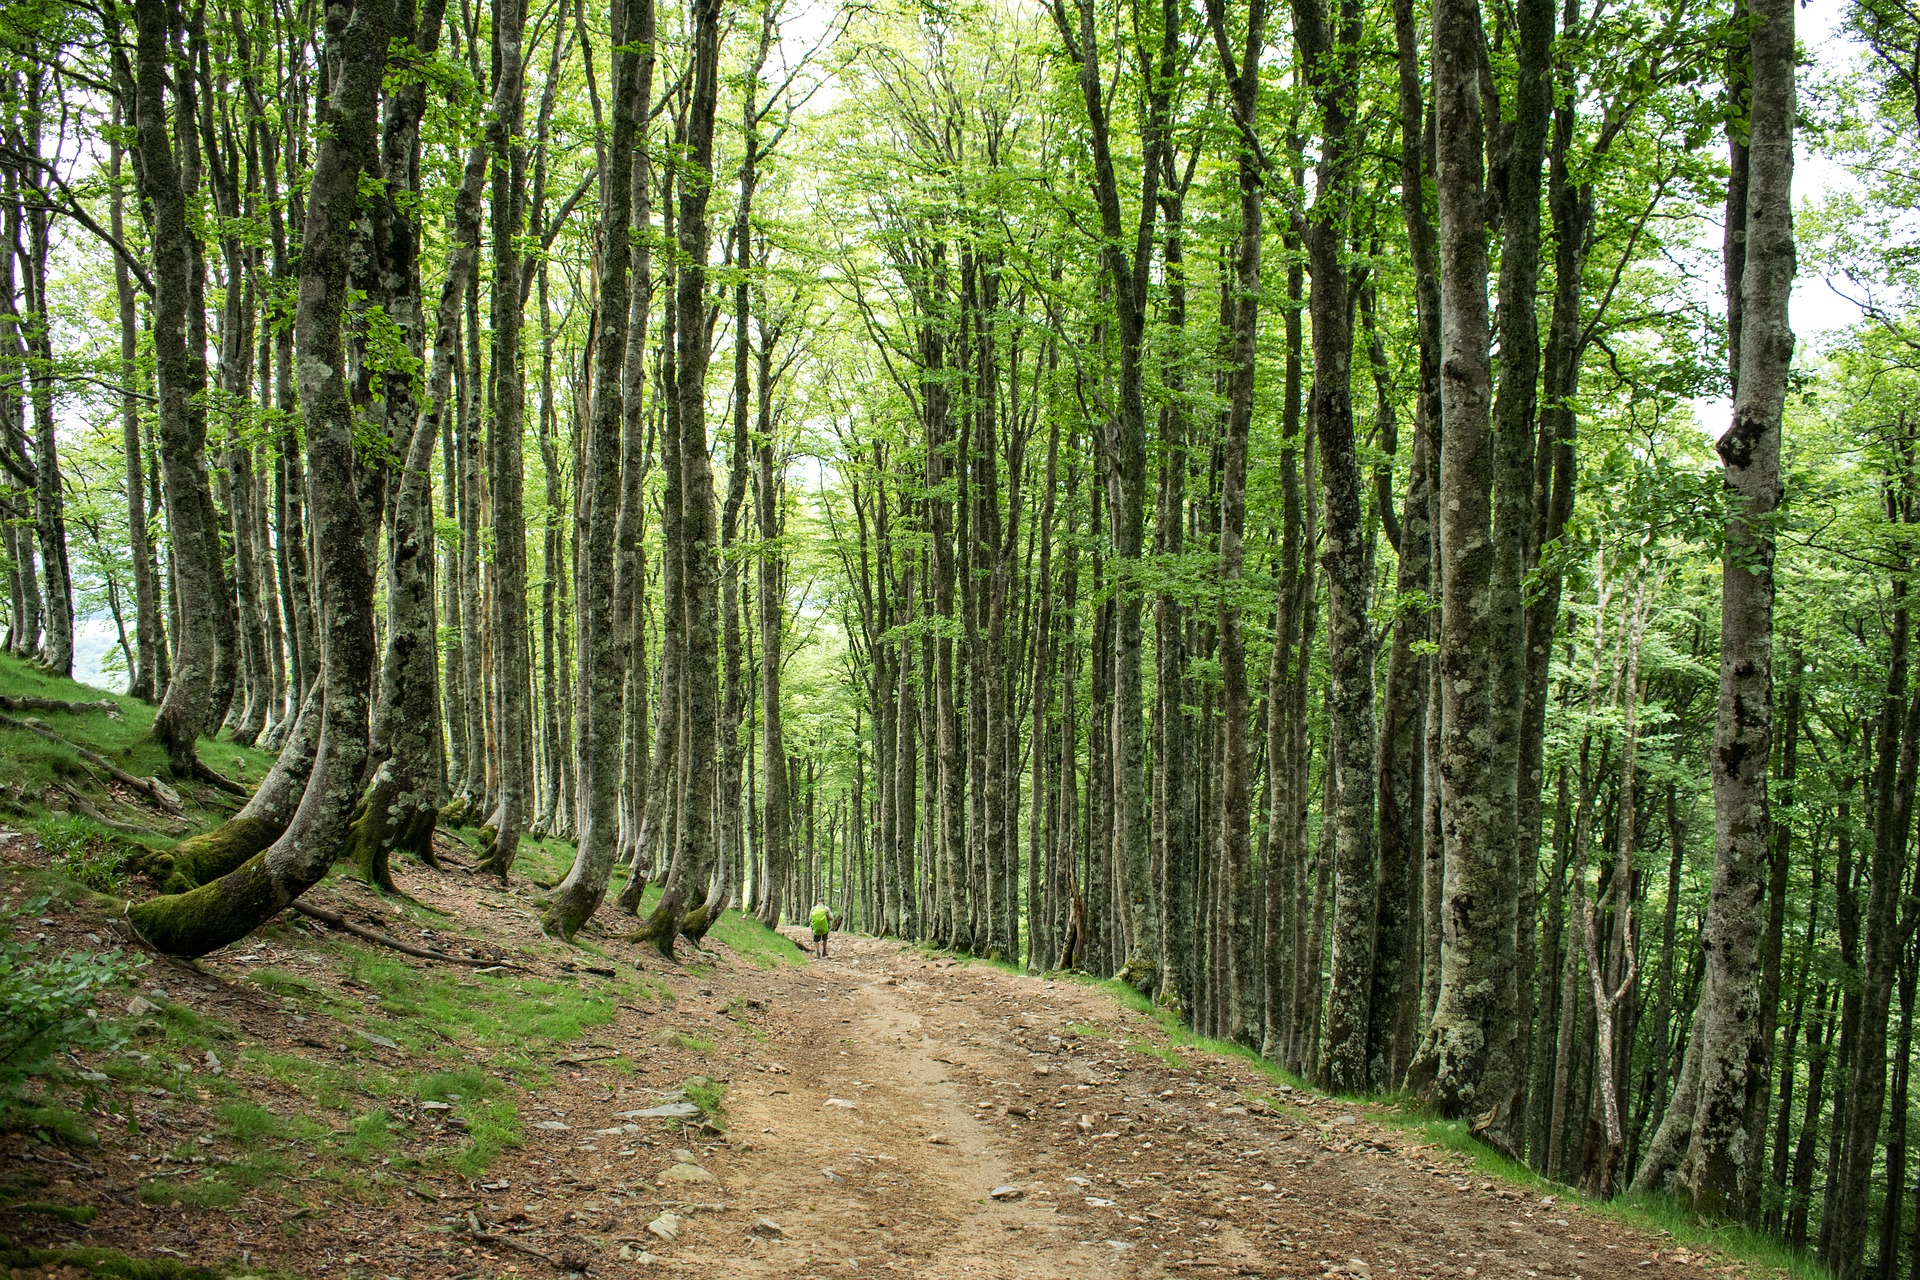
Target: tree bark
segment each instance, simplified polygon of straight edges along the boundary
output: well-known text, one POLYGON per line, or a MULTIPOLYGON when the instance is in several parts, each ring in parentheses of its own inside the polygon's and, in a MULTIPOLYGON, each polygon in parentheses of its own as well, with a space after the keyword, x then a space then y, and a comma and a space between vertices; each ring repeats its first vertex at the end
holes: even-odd
MULTIPOLYGON (((1723 558, 1720 693, 1711 760, 1715 806, 1715 860, 1703 942, 1708 957, 1696 1028, 1702 1070, 1688 1149, 1676 1177, 1684 1202, 1709 1219, 1737 1216, 1744 1206, 1747 1180, 1759 1172, 1746 1121, 1763 1053, 1758 1041, 1757 984, 1761 902, 1772 840, 1767 785, 1772 735, 1773 515, 1781 499, 1780 440, 1786 383, 1794 342, 1787 311, 1795 265, 1791 220, 1795 95, 1794 8, 1789 0, 1753 0, 1748 54, 1751 68, 1744 262, 1739 291, 1738 373, 1733 425, 1718 443, 1730 505, 1723 558)), ((1877 1123, 1857 1149, 1851 1133, 1841 1177, 1871 1160, 1877 1123)), ((1828 1256, 1842 1275, 1849 1272, 1859 1237, 1850 1235, 1828 1256)), ((1856 1081, 1851 1100, 1860 1105, 1863 1081, 1856 1081)), ((1843 1225, 1850 1233, 1854 1215, 1843 1211, 1843 1225)), ((1864 1056, 1885 1065, 1878 1050, 1864 1056)))
POLYGON ((694 12, 686 150, 679 173, 679 268, 674 303, 677 315, 676 380, 684 509, 680 533, 685 559, 681 582, 685 724, 681 764, 683 793, 677 857, 656 908, 641 932, 670 960, 690 909, 705 901, 716 850, 715 802, 718 705, 718 647, 715 594, 718 574, 715 498, 705 419, 705 384, 710 344, 704 293, 709 246, 708 203, 711 179, 720 36, 718 0, 697 0, 694 12))
POLYGON ((158 395, 158 413, 176 615, 169 681, 154 723, 154 736, 167 750, 174 774, 183 778, 196 772, 195 740, 207 728, 214 691, 214 621, 221 574, 206 552, 216 537, 216 520, 204 461, 206 372, 204 350, 188 343, 194 233, 188 221, 186 196, 168 122, 165 87, 169 71, 169 31, 166 7, 157 0, 141 0, 135 5, 137 82, 135 112, 137 176, 150 211, 154 290, 152 337, 158 395))
MULTIPOLYGON (((388 53, 391 0, 362 0, 328 10, 326 50, 339 70, 319 113, 320 137, 309 187, 296 318, 301 398, 313 492, 322 644, 323 720, 311 776, 286 830, 272 846, 227 875, 186 894, 157 898, 130 909, 129 918, 144 938, 168 955, 199 956, 244 937, 320 880, 338 854, 359 795, 368 742, 368 680, 374 661, 371 576, 364 547, 365 518, 354 484, 354 416, 348 393, 341 331, 360 177, 376 160, 378 98, 388 53)), ((157 14, 142 16, 143 43, 150 24, 157 14)), ((140 0, 142 11, 156 7, 156 0, 140 0)))
POLYGON ((525 0, 494 0, 492 31, 497 68, 494 107, 485 126, 492 171, 492 228, 494 263, 490 312, 492 343, 489 371, 493 418, 487 437, 491 505, 494 530, 491 635, 498 734, 496 743, 498 791, 482 868, 505 882, 517 854, 531 782, 528 678, 530 663, 527 617, 523 455, 525 395, 521 353, 521 253, 518 247, 525 211, 525 148, 519 138, 524 110, 524 56, 525 0))
POLYGON ((595 381, 582 490, 588 529, 578 582, 580 690, 573 747, 577 760, 579 809, 575 859, 543 914, 544 929, 570 940, 602 902, 619 845, 618 810, 622 733, 623 636, 616 622, 616 536, 623 506, 625 395, 624 369, 631 309, 631 166, 641 105, 638 90, 637 15, 629 0, 613 0, 609 19, 614 61, 612 124, 607 157, 601 168, 600 286, 594 355, 595 381))

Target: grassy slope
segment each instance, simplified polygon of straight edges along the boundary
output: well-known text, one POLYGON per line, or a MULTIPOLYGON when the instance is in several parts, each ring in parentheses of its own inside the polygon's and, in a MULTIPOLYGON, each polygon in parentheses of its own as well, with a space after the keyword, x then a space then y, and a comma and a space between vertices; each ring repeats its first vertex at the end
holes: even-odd
MULTIPOLYGON (((211 825, 239 807, 234 799, 197 784, 172 783, 164 749, 152 740, 153 705, 54 676, 11 655, 0 654, 0 694, 83 702, 111 701, 119 711, 117 719, 102 710, 73 714, 51 710, 9 713, 15 719, 36 718, 67 740, 89 748, 137 777, 158 777, 175 786, 185 803, 187 823, 195 830, 211 825)), ((154 827, 154 834, 138 841, 155 848, 169 846, 188 831, 165 831, 154 807, 116 795, 105 779, 69 749, 31 733, 0 725, 0 821, 35 825, 68 807, 55 784, 63 784, 83 793, 104 815, 130 825, 154 827)), ((201 738, 200 757, 213 768, 242 785, 256 785, 272 765, 274 755, 223 739, 201 738)), ((77 816, 72 821, 112 838, 122 838, 77 816)))
MULTIPOLYGON (((609 978, 574 961, 602 952, 589 942, 573 948, 538 934, 530 887, 559 880, 574 854, 567 841, 524 841, 513 894, 492 894, 475 922, 413 900, 380 899, 341 867, 314 893, 355 914, 385 913, 401 924, 432 928, 439 946, 508 946, 545 973, 473 971, 427 966, 283 915, 239 945, 295 958, 248 969, 236 984, 273 1006, 283 1024, 307 1026, 327 1041, 258 1037, 223 1007, 169 998, 170 969, 151 962, 95 997, 112 1048, 85 1055, 88 1074, 31 1080, 22 1095, 0 1098, 0 1136, 84 1149, 138 1136, 141 1113, 173 1115, 165 1129, 204 1132, 167 1153, 176 1163, 143 1180, 139 1196, 151 1203, 217 1212, 264 1202, 312 1212, 330 1206, 369 1211, 442 1178, 475 1179, 519 1141, 527 1096, 550 1082, 553 1054, 603 1032, 622 1005, 671 1006, 673 986, 623 968, 609 978), (416 1135, 421 1113, 445 1116, 445 1141, 423 1146, 416 1135), (156 1007, 119 1016, 136 994, 156 1007)), ((111 925, 126 899, 153 891, 119 866, 144 847, 162 848, 231 814, 235 800, 197 785, 180 786, 186 819, 162 834, 163 815, 116 790, 72 751, 33 734, 0 728, 0 829, 24 829, 39 847, 12 843, 0 865, 0 934, 27 909, 55 924, 40 952, 112 947, 111 925), (152 836, 129 836, 68 812, 58 783, 73 788, 117 822, 156 828, 152 836)), ((112 700, 120 713, 24 712, 137 776, 166 776, 164 752, 149 739, 153 707, 52 676, 0 654, 0 693, 73 701, 112 700)), ((715 925, 710 937, 754 966, 806 963, 800 947, 732 910, 715 925)), ((202 759, 237 780, 256 784, 272 764, 271 754, 203 738, 202 759)), ((0 1214, 16 1217, 36 1195, 36 1179, 0 1176, 0 1214)), ((158 1276, 172 1272, 114 1254, 81 1265, 98 1275, 158 1276)), ((723 1086, 694 1074, 684 1095, 717 1112, 723 1086)), ((447 833, 469 847, 478 839, 471 829, 447 833)), ((714 1045, 690 1038, 681 1048, 703 1053, 714 1045)), ((19 1263, 0 1236, 0 1264, 19 1263)), ((708 966, 696 960, 685 971, 697 978, 708 966)))

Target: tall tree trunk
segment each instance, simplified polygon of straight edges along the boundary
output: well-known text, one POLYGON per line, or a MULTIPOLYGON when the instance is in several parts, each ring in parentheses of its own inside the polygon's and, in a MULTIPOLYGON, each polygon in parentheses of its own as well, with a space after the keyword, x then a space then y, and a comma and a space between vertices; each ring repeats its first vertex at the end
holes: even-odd
POLYGON ((188 221, 186 196, 169 126, 165 95, 170 35, 165 5, 158 0, 143 0, 135 6, 137 87, 135 112, 137 176, 150 211, 154 294, 152 335, 158 395, 158 411, 176 616, 168 684, 154 722, 153 735, 166 748, 176 777, 192 776, 199 767, 194 742, 208 727, 214 692, 215 610, 220 603, 221 573, 207 552, 216 539, 216 519, 204 461, 206 369, 203 344, 196 349, 188 340, 195 234, 188 221))
POLYGON ((1150 262, 1167 117, 1176 78, 1170 69, 1179 41, 1180 8, 1164 0, 1159 12, 1158 73, 1150 73, 1141 133, 1144 151, 1136 227, 1131 238, 1125 229, 1113 156, 1106 87, 1100 63, 1101 37, 1091 0, 1078 0, 1071 18, 1062 0, 1054 0, 1053 15, 1078 71, 1094 162, 1094 194, 1100 217, 1102 258, 1118 321, 1117 411, 1113 417, 1108 476, 1108 495, 1117 573, 1111 711, 1113 799, 1112 856, 1121 875, 1126 912, 1124 979, 1141 990, 1153 990, 1162 977, 1154 885, 1150 877, 1142 668, 1142 589, 1140 565, 1144 544, 1147 436, 1143 368, 1150 262))
POLYGON ((674 301, 677 324, 676 388, 684 506, 680 534, 685 561, 681 579, 685 724, 681 760, 683 791, 677 858, 644 933, 670 959, 689 910, 705 901, 715 855, 715 755, 718 717, 718 639, 715 626, 717 573, 715 496, 705 421, 705 390, 710 341, 704 296, 709 239, 707 208, 710 191, 720 35, 718 0, 695 0, 686 149, 679 172, 679 268, 674 301))
POLYGON ((491 635, 498 734, 496 742, 498 793, 490 822, 492 833, 480 866, 504 883, 511 870, 525 823, 531 785, 529 681, 530 663, 527 611, 523 457, 525 400, 521 347, 522 312, 520 239, 526 201, 526 152, 520 136, 524 112, 525 0, 494 0, 492 32, 497 75, 494 105, 486 126, 492 181, 491 221, 494 265, 490 309, 492 343, 489 364, 492 418, 487 440, 493 531, 493 561, 491 635))
POLYGON ((575 859, 544 913, 543 928, 569 940, 602 903, 619 846, 618 808, 623 728, 624 639, 616 620, 616 532, 623 513, 625 382, 630 304, 632 159, 639 116, 647 107, 638 101, 639 35, 631 0, 612 0, 609 17, 614 71, 611 133, 607 157, 601 168, 600 287, 594 354, 594 390, 581 489, 588 529, 578 582, 580 691, 572 748, 577 759, 579 808, 575 859))
MULTIPOLYGON (((34 516, 45 583, 45 640, 42 658, 49 671, 60 677, 71 677, 74 654, 74 598, 66 535, 65 499, 55 426, 51 316, 48 298, 49 216, 44 199, 37 199, 27 210, 28 242, 25 341, 33 406, 36 480, 34 516)), ((42 71, 30 65, 25 73, 27 92, 23 124, 29 156, 38 161, 40 146, 42 71)))
MULTIPOLYGON (((362 0, 328 10, 325 49, 339 72, 319 110, 320 139, 310 180, 296 319, 302 406, 313 491, 322 645, 323 719, 311 775, 292 821, 273 846, 225 876, 186 894, 159 897, 133 907, 128 917, 144 938, 168 955, 200 956, 245 936, 321 879, 338 854, 359 795, 369 733, 368 679, 374 663, 371 572, 365 554, 365 516, 354 483, 354 416, 346 382, 342 332, 348 261, 353 245, 360 178, 375 163, 378 134, 377 104, 388 52, 392 0, 362 0)), ((140 0, 142 59, 159 54, 148 47, 150 35, 165 36, 156 0, 140 0)))
MULTIPOLYGON (((114 254, 115 286, 120 326, 121 413, 129 546, 134 585, 137 660, 129 676, 128 695, 151 702, 157 693, 158 650, 166 643, 149 537, 139 404, 138 313, 131 277, 123 257, 114 254)), ((117 140, 110 144, 109 230, 116 239, 124 241, 123 190, 120 182, 123 148, 117 140)), ((120 120, 121 106, 116 98, 115 119, 120 120)))
MULTIPOLYGON (((1218 820, 1219 864, 1227 880, 1226 945, 1229 970, 1227 1035, 1238 1043, 1259 1044, 1259 1015, 1255 1003, 1257 951, 1253 929, 1254 889, 1250 845, 1252 764, 1248 744, 1249 694, 1240 596, 1244 565, 1248 439, 1254 405, 1262 227, 1262 168, 1249 140, 1256 134, 1260 63, 1267 13, 1265 0, 1249 0, 1245 39, 1237 52, 1227 30, 1224 0, 1212 0, 1208 8, 1241 139, 1238 158, 1239 224, 1235 249, 1226 423, 1219 512, 1219 657, 1222 675, 1222 766, 1218 820)), ((1316 36, 1325 37, 1324 18, 1314 0, 1296 5, 1296 24, 1310 24, 1316 36)))
POLYGON ((1437 676, 1442 690, 1439 771, 1442 832, 1445 847, 1439 992, 1423 1046, 1409 1070, 1409 1084, 1447 1116, 1474 1116, 1476 1129, 1505 1142, 1517 1089, 1512 969, 1515 929, 1510 830, 1502 821, 1511 803, 1513 779, 1500 777, 1485 740, 1499 694, 1487 654, 1494 592, 1492 380, 1482 177, 1484 131, 1478 77, 1482 32, 1478 0, 1435 0, 1433 38, 1441 295, 1442 432, 1438 499, 1441 558, 1441 613, 1437 676))
MULTIPOLYGON (((1744 253, 1734 347, 1738 359, 1734 422, 1718 443, 1730 504, 1723 561, 1720 690, 1711 760, 1715 806, 1715 860, 1703 939, 1707 960, 1695 1036, 1701 1067, 1688 1145, 1676 1177, 1684 1201, 1709 1218, 1735 1217, 1744 1210, 1747 1180, 1759 1172, 1746 1125, 1765 1052, 1758 1042, 1758 961, 1762 900, 1772 843, 1767 788, 1772 735, 1773 515, 1781 499, 1780 440, 1786 382, 1793 346, 1787 307, 1795 266, 1791 221, 1795 95, 1794 8, 1789 0, 1753 0, 1748 52, 1751 92, 1748 126, 1744 253)), ((1864 1228, 1864 1200, 1858 1213, 1843 1209, 1836 1270, 1845 1275, 1855 1263, 1864 1228)), ((1839 1177, 1871 1163, 1877 1122, 1856 1148, 1851 1132, 1839 1177)), ((1862 1105, 1865 1080, 1856 1080, 1850 1105, 1862 1105)), ((1884 1054, 1867 1054, 1884 1069, 1884 1054)))
POLYGON ((1307 60, 1309 80, 1321 118, 1320 162, 1316 170, 1314 202, 1306 221, 1314 368, 1311 417, 1321 450, 1321 476, 1326 515, 1321 557, 1330 588, 1328 647, 1330 678, 1327 760, 1334 883, 1332 963, 1321 1080, 1337 1092, 1366 1088, 1368 1005, 1373 979, 1377 879, 1373 772, 1376 730, 1373 693, 1374 640, 1370 616, 1372 568, 1351 402, 1352 313, 1344 251, 1350 209, 1361 7, 1344 0, 1335 27, 1313 0, 1295 0, 1295 38, 1307 60))

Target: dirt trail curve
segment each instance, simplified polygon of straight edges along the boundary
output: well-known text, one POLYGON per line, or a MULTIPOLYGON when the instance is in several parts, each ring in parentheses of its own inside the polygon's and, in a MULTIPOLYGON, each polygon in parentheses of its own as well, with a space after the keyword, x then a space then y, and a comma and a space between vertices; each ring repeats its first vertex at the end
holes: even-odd
POLYGON ((889 1273, 917 1277, 1131 1277, 1188 1275, 1478 1277, 1702 1277, 1710 1261, 1566 1204, 1479 1179, 1461 1157, 1376 1125, 1344 1103, 1275 1090, 1243 1063, 1198 1052, 1168 1055, 1150 1020, 1086 986, 1020 977, 871 940, 841 939, 830 960, 765 976, 765 1039, 730 1071, 731 1140, 699 1155, 723 1187, 700 1189, 674 1243, 654 1248, 645 1268, 710 1277, 820 1277, 889 1273))

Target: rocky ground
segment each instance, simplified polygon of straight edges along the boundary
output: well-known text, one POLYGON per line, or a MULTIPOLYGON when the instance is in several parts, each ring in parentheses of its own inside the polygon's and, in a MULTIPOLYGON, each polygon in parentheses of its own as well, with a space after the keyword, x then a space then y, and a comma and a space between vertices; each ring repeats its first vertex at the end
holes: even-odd
MULTIPOLYGON (((730 921, 709 952, 673 966, 619 938, 614 909, 578 950, 538 939, 534 885, 503 890, 459 866, 463 847, 447 842, 448 870, 396 869, 414 904, 381 900, 355 881, 335 876, 314 900, 358 923, 474 962, 457 966, 402 955, 292 917, 194 966, 157 959, 101 1005, 128 1033, 124 1049, 80 1056, 87 1083, 37 1129, 0 1136, 1 1232, 31 1246, 92 1245, 208 1266, 225 1275, 385 1278, 606 1277, 1134 1277, 1200 1275, 1395 1277, 1694 1277, 1731 1268, 1569 1202, 1481 1177, 1469 1160, 1371 1109, 1288 1089, 1241 1059, 1169 1044, 1164 1027, 1092 985, 1022 976, 869 938, 837 938, 830 959, 801 963, 796 948, 744 921, 730 921), (86 1224, 19 1206, 31 1200, 94 1211, 86 1224)), ((30 925, 47 948, 119 946, 109 900, 56 889, 30 925)), ((0 840, 0 908, 46 892, 50 882, 33 840, 0 840)))

